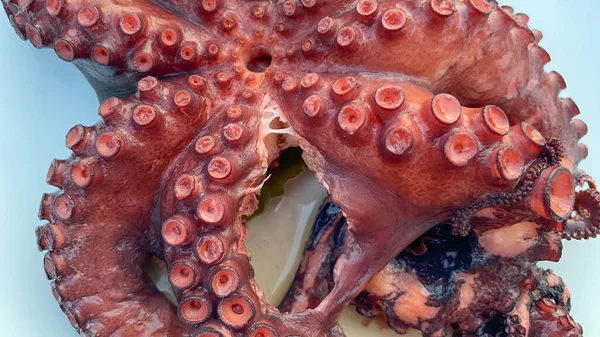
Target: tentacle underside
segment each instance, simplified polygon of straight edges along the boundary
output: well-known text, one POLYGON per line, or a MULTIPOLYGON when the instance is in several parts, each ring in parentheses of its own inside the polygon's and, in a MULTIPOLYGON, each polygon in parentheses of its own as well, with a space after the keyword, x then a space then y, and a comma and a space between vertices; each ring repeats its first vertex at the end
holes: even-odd
MULTIPOLYGON (((315 29, 311 26, 278 51, 284 65, 291 65, 319 75, 281 71, 283 104, 294 129, 305 139, 305 159, 323 181, 348 218, 350 234, 346 253, 339 259, 335 275, 336 286, 318 308, 323 312, 337 312, 338 306, 357 294, 364 284, 365 275, 371 276, 422 232, 412 233, 412 229, 434 225, 447 216, 444 212, 477 198, 485 198, 495 187, 505 190, 512 184, 508 167, 516 168, 516 177, 522 173, 521 162, 527 167, 536 153, 527 149, 532 143, 511 141, 519 132, 519 122, 530 121, 547 137, 554 136, 565 141, 568 155, 562 164, 572 170, 587 153, 582 145, 577 148, 576 141, 586 133, 579 120, 569 121, 578 112, 571 101, 556 98, 564 83, 557 73, 544 74, 543 65, 550 60, 537 43, 540 35, 527 30, 523 17, 513 17, 509 8, 502 9, 486 1, 455 2, 451 1, 389 2, 362 1, 355 7, 337 16, 323 17, 315 29), (496 106, 503 108, 512 127, 509 131, 496 129, 502 123, 486 119, 496 115, 496 106), (507 148, 520 154, 503 159, 493 155, 507 148), (468 190, 462 189, 464 177, 483 181, 468 183, 468 190), (339 142, 332 147, 329 132, 334 132, 339 142), (390 211, 402 206, 402 216, 390 211), (344 72, 344 76, 330 76, 335 71, 344 72), (365 259, 373 263, 358 266, 365 259), (476 190, 476 186, 486 186, 486 190, 476 190), (469 107, 458 108, 458 101, 469 107), (428 218, 417 218, 426 213, 428 218)), ((309 13, 300 11, 288 21, 300 20, 309 13)), ((527 138, 535 140, 534 131, 527 138)))
POLYGON ((197 326, 196 335, 229 336, 238 331, 250 331, 253 335, 274 331, 275 323, 263 314, 271 307, 266 303, 261 303, 253 277, 253 271, 249 263, 250 254, 244 249, 244 241, 247 235, 246 223, 241 217, 251 215, 257 207, 256 194, 262 185, 271 154, 267 148, 277 144, 269 143, 269 129, 270 119, 262 120, 257 105, 236 103, 224 106, 210 123, 199 132, 191 147, 187 148, 175 162, 161 199, 162 237, 165 243, 164 255, 169 268, 169 279, 179 300, 178 310, 180 318, 185 322, 197 326))
MULTIPOLYGON (((27 38, 35 48, 52 47, 61 59, 75 63, 88 79, 101 98, 117 95, 124 95, 131 91, 139 79, 147 75, 158 77, 203 68, 214 68, 234 60, 236 46, 230 42, 243 38, 248 39, 247 33, 238 26, 243 23, 236 12, 225 11, 220 1, 174 2, 158 1, 164 8, 149 1, 138 1, 28 0, 2 0, 14 29, 23 39, 27 38), (211 25, 196 25, 176 14, 181 13, 204 16, 211 21, 211 25), (225 20, 230 13, 232 27, 224 32, 225 20), (177 5, 181 7, 174 12, 168 11, 177 5)), ((245 12, 249 11, 250 4, 241 4, 247 8, 245 12)))
MULTIPOLYGON (((47 181, 62 190, 43 199, 40 216, 51 223, 37 229, 40 248, 51 250, 43 261, 58 301, 75 327, 89 336, 235 336, 242 334, 258 337, 341 335, 336 323, 339 311, 362 291, 372 278, 415 239, 460 210, 490 200, 560 223, 569 217, 574 203, 580 217, 569 218, 564 238, 585 238, 597 234, 599 204, 594 189, 572 198, 577 164, 588 155, 586 146, 576 142, 588 132, 573 101, 557 97, 566 84, 559 74, 542 70, 550 58, 538 44, 542 34, 527 29, 527 17, 487 0, 310 0, 244 1, 239 0, 167 1, 2 0, 15 32, 38 48, 52 46, 60 58, 76 63, 103 99, 99 112, 104 121, 93 127, 75 126, 67 136, 67 144, 74 152, 73 158, 52 163, 47 181), (304 305, 305 312, 282 314, 264 299, 255 283, 244 241, 247 235, 243 216, 252 214, 268 165, 283 147, 300 144, 306 162, 329 191, 347 219, 343 247, 329 283, 333 288, 319 305, 304 305), (147 255, 164 257, 178 302, 177 311, 153 288, 141 268, 147 255), (540 164, 557 143, 551 138, 559 138, 565 149, 561 162, 540 164)), ((540 313, 539 322, 551 321, 540 313)))
MULTIPOLYGON (((347 68, 357 71, 391 75, 412 80, 435 93, 446 92, 456 96, 463 105, 471 107, 494 104, 506 110, 511 124, 529 121, 545 135, 558 137, 564 140, 574 156, 568 167, 572 169, 588 154, 584 145, 577 146, 576 141, 586 133, 584 123, 570 119, 580 112, 571 100, 557 98, 558 93, 565 88, 565 82, 557 72, 544 73, 543 67, 551 58, 538 44, 542 34, 527 28, 527 15, 513 14, 511 7, 499 7, 495 1, 390 1, 384 2, 362 1, 363 6, 349 6, 341 13, 324 13, 316 25, 309 25, 276 50, 284 66, 293 65, 307 72, 348 72, 347 68)), ((313 17, 310 9, 298 8, 294 16, 284 18, 291 25, 313 17)))
POLYGON ((206 122, 210 113, 210 96, 199 92, 195 81, 197 76, 170 79, 159 82, 152 77, 139 82, 139 92, 124 100, 113 98, 104 101, 98 110, 104 121, 93 127, 76 126, 70 130, 66 138, 66 144, 75 154, 67 160, 54 160, 46 177, 49 183, 60 188, 59 192, 43 197, 39 217, 51 223, 37 230, 40 248, 50 250, 43 260, 48 277, 53 280, 53 291, 75 327, 94 336, 130 336, 134 334, 149 335, 157 333, 179 335, 189 332, 190 328, 180 323, 166 298, 155 290, 142 268, 145 257, 154 252, 156 243, 149 230, 156 193, 171 162, 171 157, 180 151, 206 122), (160 137, 161 142, 151 141, 160 137))

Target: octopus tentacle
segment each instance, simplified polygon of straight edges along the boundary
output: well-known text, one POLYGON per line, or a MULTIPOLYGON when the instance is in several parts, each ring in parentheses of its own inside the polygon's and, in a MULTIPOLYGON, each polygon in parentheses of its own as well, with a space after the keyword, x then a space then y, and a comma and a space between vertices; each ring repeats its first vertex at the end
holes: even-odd
POLYGON ((506 315, 505 324, 505 332, 508 337, 523 337, 546 336, 553 337, 580 336, 583 332, 581 327, 569 314, 570 305, 569 302, 569 293, 561 278, 553 274, 551 270, 543 271, 538 269, 534 271, 535 280, 531 283, 529 283, 522 289, 521 294, 513 310, 506 315))
POLYGON ((454 235, 467 236, 471 228, 472 218, 477 212, 487 208, 500 206, 504 207, 521 204, 525 204, 541 216, 545 216, 549 219, 558 220, 564 219, 568 216, 567 212, 573 203, 574 194, 570 191, 574 188, 573 177, 566 174, 564 169, 554 171, 550 168, 560 164, 564 151, 561 142, 554 138, 548 140, 545 145, 545 150, 540 156, 538 161, 527 169, 511 192, 503 192, 493 196, 487 200, 456 211, 452 219, 454 235), (548 197, 565 198, 564 209, 547 201, 546 206, 536 205, 539 201, 548 197), (545 190, 542 192, 541 186, 545 186, 545 190), (560 184, 565 188, 557 188, 560 184), (558 178, 558 183, 553 182, 558 178), (567 193, 563 194, 565 189, 567 193))
MULTIPOLYGON (((318 24, 307 24, 304 29, 295 30, 295 35, 277 50, 280 55, 286 55, 283 64, 293 64, 308 72, 307 63, 317 72, 329 71, 351 64, 360 71, 383 73, 394 72, 412 77, 435 92, 449 92, 468 104, 484 105, 490 102, 503 103, 507 98, 528 93, 523 87, 546 77, 541 67, 550 60, 546 52, 536 44, 540 38, 526 26, 527 22, 519 19, 499 6, 496 1, 470 1, 462 3, 455 1, 425 1, 419 4, 409 1, 379 3, 375 1, 358 1, 342 5, 334 1, 316 1, 309 11, 296 13, 291 19, 282 15, 283 21, 304 20, 312 23, 313 15, 321 19, 318 24), (429 51, 426 58, 420 56, 423 49, 429 51), (353 45, 363 45, 360 51, 352 49, 353 45), (420 36, 429 36, 431 40, 423 41, 420 36), (418 45, 424 49, 404 47, 418 45), (490 83, 504 83, 500 87, 490 83), (321 8, 325 14, 319 16, 321 8), (504 64, 502 60, 511 60, 504 64)), ((557 73, 550 73, 554 89, 565 85, 557 73)))
POLYGON ((592 177, 583 171, 579 170, 576 176, 576 180, 577 186, 578 186, 583 188, 587 182, 589 188, 593 189, 597 189, 596 184, 592 177))
POLYGON ((4 5, 16 31, 24 35, 37 48, 52 47, 60 58, 69 62, 75 62, 98 92, 102 99, 114 95, 121 96, 131 91, 137 81, 145 76, 150 75, 157 77, 196 69, 200 67, 213 67, 232 59, 228 44, 223 44, 222 38, 205 27, 196 26, 192 27, 183 19, 151 2, 123 4, 117 1, 92 2, 77 0, 65 0, 31 1, 25 5, 16 0, 5 0, 4 5))
MULTIPOLYGON (((458 101, 450 95, 444 94, 435 95, 411 83, 398 80, 359 76, 335 77, 310 73, 299 79, 281 74, 282 94, 288 99, 281 103, 289 111, 293 128, 312 145, 316 147, 332 165, 352 165, 351 159, 345 157, 320 144, 319 133, 314 132, 317 120, 316 129, 333 129, 345 146, 359 146, 389 173, 409 162, 431 159, 428 166, 451 167, 450 174, 460 174, 464 170, 477 170, 471 164, 477 156, 482 156, 490 167, 484 179, 491 181, 505 189, 514 185, 523 172, 525 167, 542 153, 546 143, 539 132, 528 123, 510 127, 503 111, 495 106, 476 108, 461 107, 458 101), (436 146, 433 150, 428 149, 429 144, 436 146), (421 149, 426 149, 427 154, 421 154, 421 149)), ((365 166, 363 172, 377 180, 377 171, 369 168, 374 164, 365 166)), ((456 179, 449 179, 441 188, 451 190, 447 185, 455 183, 456 179)), ((419 194, 413 203, 420 203, 419 198, 426 196, 419 194)), ((419 167, 423 174, 431 174, 419 167)))
POLYGON ((549 298, 544 298, 538 301, 538 309, 531 314, 530 319, 530 331, 529 336, 533 336, 545 334, 549 336, 555 336, 560 337, 564 336, 571 337, 569 336, 577 337, 582 336, 583 330, 580 324, 576 322, 573 318, 567 311, 564 306, 555 304, 553 299, 549 298))
MULTIPOLYGON (((472 82, 494 72, 494 66, 482 66, 466 75, 461 75, 472 67, 474 58, 481 58, 485 64, 497 66, 499 58, 506 55, 506 48, 515 49, 508 56, 523 61, 523 55, 530 55, 526 45, 533 40, 533 35, 498 8, 495 2, 472 1, 468 3, 447 2, 447 9, 437 1, 425 1, 421 3, 406 1, 381 3, 363 0, 354 2, 332 1, 317 1, 310 10, 296 11, 291 18, 281 15, 283 22, 303 20, 310 23, 297 30, 277 51, 286 57, 285 62, 306 68, 305 61, 319 65, 318 70, 328 70, 332 67, 340 67, 345 64, 351 64, 361 70, 384 73, 392 71, 413 76, 428 84, 439 87, 454 87, 456 83, 450 84, 452 75, 458 74, 472 82), (426 59, 420 57, 421 50, 401 47, 419 45, 431 51, 426 59), (477 53, 473 45, 484 46, 485 53, 477 53), (420 41, 419 36, 431 36, 434 40, 420 41), (507 40, 503 37, 508 35, 515 30, 515 37, 507 40), (361 53, 352 46, 363 45, 361 53), (492 32, 501 32, 497 38, 492 32), (294 53, 285 52, 294 49, 294 53), (474 76, 475 72, 483 75, 474 76)), ((528 75, 511 68, 509 77, 523 77, 528 75)), ((530 60, 518 66, 528 70, 530 60)), ((280 6, 285 7, 285 1, 280 1, 280 6)), ((477 88, 477 92, 481 92, 482 88, 477 88)))
MULTIPOLYGON (((165 259, 170 269, 170 281, 179 300, 179 315, 184 322, 196 326, 199 330, 212 317, 224 323, 229 334, 232 330, 247 329, 260 322, 260 303, 253 289, 249 256, 243 245, 246 229, 241 217, 252 213, 257 205, 255 197, 264 179, 269 160, 260 118, 255 106, 235 103, 228 106, 221 103, 216 118, 202 129, 190 146, 182 154, 175 164, 165 188, 161 201, 162 235, 165 259), (261 152, 264 156, 254 156, 261 152)), ((270 327, 274 324, 262 321, 270 327)))
POLYGON ((209 115, 208 95, 195 87, 196 75, 159 81, 149 76, 140 82, 138 92, 126 99, 109 98, 100 105, 99 112, 104 121, 93 127, 76 126, 67 133, 66 144, 76 154, 69 159, 53 161, 47 175, 47 182, 62 189, 43 198, 40 208, 40 218, 51 223, 36 229, 40 249, 49 250, 44 259, 44 267, 49 278, 53 280, 52 289, 63 310, 77 329, 95 336, 146 334, 156 333, 182 335, 191 332, 191 328, 181 324, 167 299, 156 290, 141 268, 147 255, 159 253, 156 242, 146 235, 155 199, 155 192, 160 186, 162 177, 171 163, 171 154, 180 150, 206 122, 209 115), (182 95, 188 97, 187 110, 175 98, 182 95), (161 137, 161 142, 151 142, 156 137, 161 137), (131 179, 140 176, 144 179, 131 179))
POLYGON ((600 232, 600 193, 594 189, 589 189, 577 192, 575 203, 575 210, 577 214, 566 221, 565 222, 565 228, 562 234, 562 238, 569 240, 574 239, 579 240, 584 239, 595 238, 600 232))
POLYGON ((246 224, 242 217, 252 214, 258 207, 256 197, 264 181, 267 168, 278 152, 277 133, 292 132, 283 125, 276 126, 280 116, 275 108, 271 117, 260 116, 257 107, 271 109, 268 95, 254 105, 236 101, 231 104, 216 103, 216 117, 203 127, 201 131, 173 165, 160 200, 161 238, 164 243, 164 257, 169 269, 169 279, 177 297, 179 316, 184 323, 195 326, 197 335, 201 335, 210 326, 219 322, 224 325, 218 330, 226 336, 239 332, 247 333, 253 336, 275 331, 285 335, 300 333, 276 308, 258 296, 260 291, 253 279, 253 271, 249 262, 250 253, 246 251, 244 244, 247 234, 246 224))
MULTIPOLYGON (((496 1, 427 1, 417 4, 411 1, 391 2, 359 1, 345 6, 339 6, 322 16, 318 24, 295 30, 295 35, 276 48, 278 57, 273 63, 285 69, 295 68, 307 72, 345 72, 346 65, 352 65, 353 70, 383 74, 397 74, 430 89, 435 94, 446 92, 455 96, 464 106, 483 106, 494 103, 506 112, 511 125, 528 122, 537 128, 543 135, 561 138, 568 152, 574 155, 561 163, 573 171, 578 162, 587 156, 586 145, 576 143, 582 137, 585 124, 577 119, 571 119, 580 112, 571 99, 557 97, 566 86, 564 79, 556 72, 545 73, 543 67, 551 60, 546 51, 537 45, 540 37, 526 27, 527 20, 499 6, 496 1), (425 42, 421 36, 429 37, 425 42)), ((329 6, 330 1, 317 1, 311 11, 299 13, 298 18, 310 21, 312 13, 329 6)))

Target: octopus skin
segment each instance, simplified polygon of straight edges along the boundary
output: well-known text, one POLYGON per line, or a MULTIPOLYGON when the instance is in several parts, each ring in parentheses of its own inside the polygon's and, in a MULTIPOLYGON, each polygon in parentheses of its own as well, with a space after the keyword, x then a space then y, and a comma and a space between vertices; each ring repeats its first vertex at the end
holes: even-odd
MULTIPOLYGON (((558 261, 562 252, 561 234, 523 217, 496 211, 494 220, 486 219, 488 225, 494 222, 505 222, 504 226, 482 227, 483 219, 479 218, 477 227, 466 237, 452 235, 451 223, 442 223, 426 233, 403 251, 376 276, 353 301, 358 312, 367 317, 384 316, 389 326, 402 335, 410 328, 420 329, 424 336, 446 336, 447 327, 454 327, 455 336, 580 336, 583 328, 570 317, 570 294, 564 282, 550 270, 545 271, 536 266, 537 261, 558 261)), ((333 271, 336 261, 342 254, 347 223, 339 207, 328 200, 321 208, 305 255, 293 285, 280 307, 281 311, 300 312, 316 307, 334 286, 333 271)))
MULTIPOLYGON (((511 209, 541 226, 552 227, 566 238, 588 238, 598 233, 598 201, 594 191, 575 192, 576 181, 583 175, 576 167, 587 155, 587 147, 578 141, 587 131, 572 100, 557 97, 566 84, 559 74, 542 70, 550 57, 538 44, 542 34, 527 28, 527 17, 492 1, 468 0, 330 0, 243 1, 239 0, 165 1, 2 0, 15 33, 37 48, 51 47, 61 59, 76 64, 102 99, 98 111, 101 121, 93 126, 76 125, 66 135, 66 146, 74 152, 69 159, 52 161, 45 180, 60 190, 42 197, 39 216, 49 223, 37 229, 39 248, 48 251, 43 262, 53 293, 70 322, 82 336, 342 336, 337 320, 342 309, 407 246, 443 221, 452 221, 455 235, 467 235, 490 209, 511 209), (343 249, 332 271, 333 287, 316 307, 293 313, 282 312, 266 300, 254 281, 249 252, 243 246, 248 233, 244 219, 253 213, 268 168, 283 149, 300 145, 304 160, 341 209, 348 223, 343 249), (178 303, 176 311, 143 272, 142 263, 150 255, 165 260, 178 303), (576 198, 582 206, 571 215, 576 198)), ((542 326, 550 319, 540 314, 531 321, 542 326)))

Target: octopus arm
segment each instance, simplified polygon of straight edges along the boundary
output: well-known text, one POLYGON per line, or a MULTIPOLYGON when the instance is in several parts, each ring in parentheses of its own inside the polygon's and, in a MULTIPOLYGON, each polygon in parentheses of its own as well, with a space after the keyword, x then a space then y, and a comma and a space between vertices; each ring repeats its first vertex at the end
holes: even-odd
MULTIPOLYGON (((483 106, 494 103, 505 111, 512 126, 527 120, 547 137, 559 137, 570 155, 562 164, 573 171, 579 162, 587 156, 587 146, 576 143, 588 130, 581 120, 571 119, 580 112, 571 99, 558 97, 559 92, 567 87, 561 75, 554 71, 546 73, 543 68, 550 60, 548 53, 538 45, 542 37, 541 32, 528 29, 528 17, 523 14, 515 14, 510 7, 498 5, 497 1, 482 1, 476 0, 460 2, 431 0, 418 2, 404 1, 381 3, 371 0, 357 2, 353 7, 340 5, 323 17, 319 23, 297 31, 287 44, 281 46, 277 54, 286 56, 280 61, 282 66, 317 72, 343 72, 353 71, 383 74, 409 80, 430 89, 434 93, 448 93, 453 95, 465 106, 483 106)), ((299 10, 292 18, 284 17, 284 22, 293 22, 311 17, 306 13, 299 10)), ((317 6, 305 11, 315 11, 321 7, 317 6)))
POLYGON ((110 96, 127 96, 142 77, 150 75, 158 77, 193 70, 199 66, 220 62, 224 54, 228 53, 227 46, 222 44, 213 33, 203 27, 192 25, 184 19, 150 1, 91 1, 71 0, 27 1, 3 0, 4 7, 15 30, 24 39, 28 39, 35 48, 52 47, 59 57, 68 62, 73 62, 83 72, 102 100, 110 96))
POLYGON ((525 283, 514 309, 505 316, 505 332, 508 337, 560 337, 581 336, 583 332, 581 325, 575 321, 569 313, 570 307, 569 292, 561 278, 553 274, 552 270, 543 270, 534 268, 532 282, 525 283))
MULTIPOLYGON (((281 104, 292 127, 305 141, 300 143, 309 158, 306 162, 328 189, 348 220, 345 251, 337 262, 334 274, 336 287, 317 309, 323 312, 338 312, 342 305, 357 295, 365 285, 387 262, 428 229, 450 217, 449 212, 473 200, 490 198, 493 193, 512 189, 524 171, 544 150, 545 140, 534 127, 526 123, 510 126, 503 111, 494 105, 477 108, 462 107, 454 97, 448 94, 435 95, 423 88, 400 79, 352 75, 341 77, 311 73, 298 80, 290 76, 281 78, 281 104), (340 141, 335 147, 331 143, 331 132, 340 141), (473 183, 464 184, 467 178, 473 183)), ((552 183, 553 168, 544 172, 545 178, 537 181, 533 199, 543 204, 542 187, 552 183)), ((567 190, 569 173, 564 171, 567 190)), ((565 209, 572 207, 565 197, 565 209)))
POLYGON ((60 188, 58 192, 44 196, 40 209, 40 218, 51 222, 37 229, 39 248, 49 250, 44 259, 45 270, 52 283, 53 292, 73 325, 82 332, 97 336, 123 336, 161 334, 181 336, 191 332, 191 328, 180 322, 172 306, 164 296, 156 290, 142 268, 145 257, 159 254, 161 250, 148 232, 156 195, 171 161, 173 153, 180 151, 206 121, 208 116, 207 96, 198 90, 198 75, 161 81, 148 77, 139 82, 139 92, 126 99, 109 98, 100 105, 99 112, 104 121, 92 127, 76 126, 67 133, 66 144, 75 154, 68 160, 54 160, 47 174, 47 182, 60 188), (158 136, 162 142, 152 142, 158 136))

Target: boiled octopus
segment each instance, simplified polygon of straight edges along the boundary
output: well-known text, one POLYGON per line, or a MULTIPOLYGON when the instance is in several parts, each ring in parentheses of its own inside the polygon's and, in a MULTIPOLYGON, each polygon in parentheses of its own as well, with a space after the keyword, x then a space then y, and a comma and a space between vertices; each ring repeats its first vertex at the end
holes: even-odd
MULTIPOLYGON (((526 27, 529 18, 491 0, 153 0, 2 0, 15 33, 37 48, 52 47, 60 59, 76 64, 102 100, 97 112, 102 120, 94 126, 75 125, 66 135, 66 146, 74 152, 69 159, 52 161, 45 180, 60 190, 43 196, 38 217, 49 222, 36 230, 39 248, 48 251, 43 260, 53 293, 72 325, 83 336, 303 337, 344 335, 337 322, 341 311, 353 300, 364 315, 385 314, 391 327, 400 333, 410 326, 421 329, 426 336, 442 336, 449 325, 464 335, 551 337, 581 335, 582 329, 569 315, 569 294, 559 277, 536 267, 534 261, 559 259, 561 239, 585 239, 598 234, 600 198, 592 180, 576 167, 587 155, 587 147, 577 141, 588 132, 572 99, 557 97, 566 84, 560 74, 542 70, 551 57, 538 44, 543 35, 526 27), (267 300, 256 283, 245 241, 248 236, 246 220, 258 207, 257 197, 281 151, 300 146, 304 162, 327 190, 344 219, 343 240, 333 244, 340 252, 316 256, 316 269, 329 280, 313 305, 291 296, 290 310, 281 310, 267 300), (470 256, 472 262, 453 269, 436 265, 440 278, 427 278, 407 253, 424 256, 445 250, 470 256), (147 276, 142 265, 150 255, 164 260, 177 302, 176 310, 147 276), (513 282, 498 287, 493 268, 514 276, 513 282), (467 247, 458 249, 453 243, 469 238, 467 247), (330 259, 333 266, 318 263, 330 259), (490 304, 491 297, 504 299, 490 304)), ((316 246, 333 252, 326 235, 316 246)), ((291 291, 306 290, 296 282, 291 291)))
MULTIPOLYGON (((454 327, 455 336, 471 337, 578 336, 582 334, 582 328, 570 315, 570 294, 564 282, 550 270, 542 270, 534 264, 539 261, 558 261, 561 254, 561 233, 543 227, 535 221, 497 210, 487 221, 497 223, 492 227, 479 226, 465 237, 453 235, 451 222, 444 222, 430 230, 403 251, 376 276, 353 301, 358 312, 367 317, 384 316, 389 326, 401 335, 409 328, 416 328, 422 331, 424 336, 446 336, 446 327, 454 327)), ((343 252, 345 234, 348 224, 339 207, 329 200, 322 206, 295 282, 280 307, 283 311, 300 312, 316 307, 334 286, 333 271, 336 261, 343 252)))

